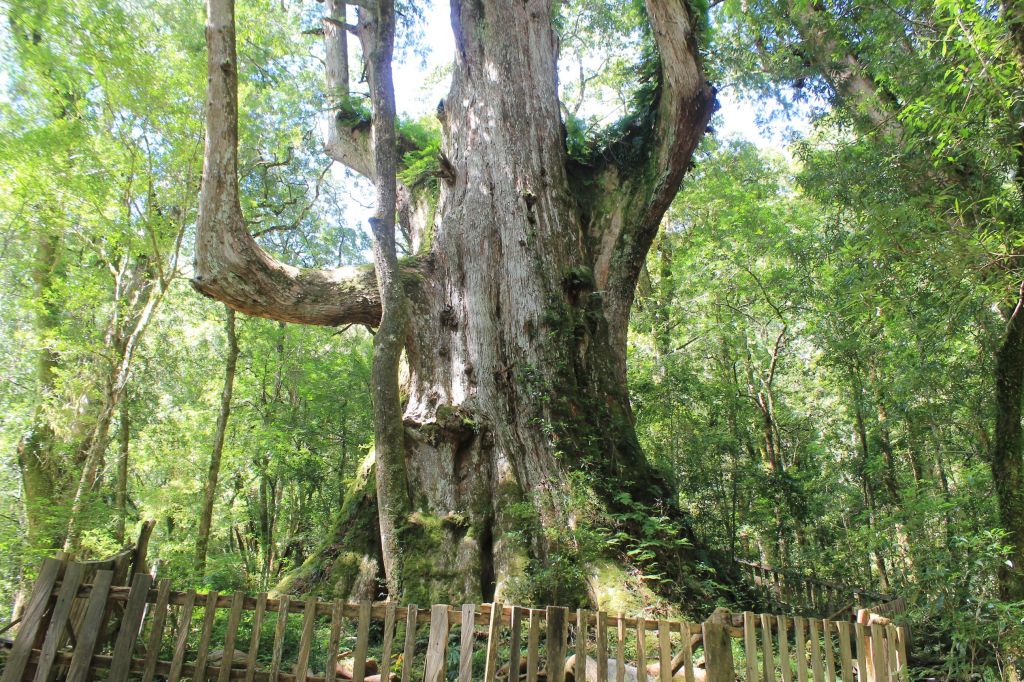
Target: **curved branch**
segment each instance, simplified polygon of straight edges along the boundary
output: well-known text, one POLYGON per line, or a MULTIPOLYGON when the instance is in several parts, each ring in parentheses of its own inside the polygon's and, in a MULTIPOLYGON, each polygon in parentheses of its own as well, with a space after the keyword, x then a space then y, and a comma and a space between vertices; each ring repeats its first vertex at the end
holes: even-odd
POLYGON ((207 132, 197 228, 195 274, 191 282, 197 291, 223 302, 239 312, 286 322, 331 326, 347 323, 377 324, 380 318, 380 299, 372 269, 305 270, 280 262, 265 252, 250 235, 240 206, 238 185, 237 74, 233 0, 207 0, 208 86, 206 116, 207 132))
MULTIPOLYGON (((660 57, 660 86, 653 131, 648 134, 649 155, 639 170, 608 169, 598 184, 603 190, 603 197, 596 197, 592 238, 597 247, 594 257, 596 279, 600 287, 609 293, 609 322, 624 329, 633 299, 636 283, 648 252, 665 213, 678 191, 696 148, 703 136, 716 105, 714 89, 705 80, 691 17, 685 0, 645 0, 652 31, 660 57)), ((624 344, 625 334, 623 330, 620 341, 624 344)))
POLYGON ((665 212, 678 191, 697 145, 703 137, 716 106, 715 89, 705 80, 694 29, 695 22, 684 0, 646 0, 647 11, 661 63, 661 89, 656 126, 657 145, 649 165, 654 174, 655 181, 637 227, 642 232, 650 232, 652 239, 665 212))

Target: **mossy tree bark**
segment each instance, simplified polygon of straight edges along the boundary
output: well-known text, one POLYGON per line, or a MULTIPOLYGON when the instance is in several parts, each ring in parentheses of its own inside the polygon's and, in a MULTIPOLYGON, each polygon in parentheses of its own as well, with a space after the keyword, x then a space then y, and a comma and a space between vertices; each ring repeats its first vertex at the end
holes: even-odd
MULTIPOLYGON (((557 93, 557 43, 550 1, 453 0, 451 16, 457 47, 451 92, 439 109, 442 137, 437 187, 397 187, 397 213, 416 253, 399 275, 409 310, 402 343, 410 372, 402 415, 402 458, 365 475, 344 505, 334 538, 281 588, 300 592, 322 583, 347 596, 376 596, 367 575, 398 557, 379 555, 386 508, 376 530, 362 516, 377 503, 370 486, 400 496, 394 548, 384 542, 384 554, 399 552, 400 599, 420 603, 507 598, 568 602, 603 600, 601 557, 588 554, 583 531, 625 500, 671 508, 670 492, 647 461, 636 439, 626 385, 626 329, 637 280, 663 215, 677 190, 714 107, 714 94, 702 75, 693 19, 682 0, 648 0, 646 6, 661 59, 656 102, 616 150, 589 166, 568 159, 557 93)), ((232 0, 208 0, 209 87, 205 166, 197 244, 196 289, 245 313, 309 324, 367 323, 381 326, 382 281, 375 287, 372 272, 302 271, 272 259, 250 237, 239 205, 237 178, 237 91, 232 0)), ((364 124, 347 125, 341 115, 332 123, 328 151, 332 157, 374 179, 380 171, 364 124)))

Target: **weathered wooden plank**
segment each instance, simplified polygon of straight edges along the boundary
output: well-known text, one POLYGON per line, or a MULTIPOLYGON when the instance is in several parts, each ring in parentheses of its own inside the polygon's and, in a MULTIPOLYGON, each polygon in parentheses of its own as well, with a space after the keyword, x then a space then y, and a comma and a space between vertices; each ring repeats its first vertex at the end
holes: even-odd
POLYGON ((112 655, 112 663, 108 678, 108 682, 123 682, 127 680, 128 670, 135 642, 138 636, 145 610, 149 590, 152 583, 152 577, 144 573, 136 573, 133 579, 128 601, 121 620, 121 624, 112 655))
POLYGON ((825 658, 825 671, 827 682, 836 682, 836 671, 834 649, 832 637, 832 633, 833 627, 831 621, 826 620, 822 620, 823 642, 825 658))
POLYGON ((530 614, 530 624, 528 632, 527 647, 527 682, 537 682, 538 676, 538 665, 540 629, 540 620, 541 616, 539 611, 533 610, 530 614))
POLYGON ((463 604, 462 609, 462 616, 460 638, 460 657, 458 678, 460 682, 472 682, 473 663, 472 659, 475 636, 474 617, 476 606, 472 604, 463 604))
POLYGON ((34 678, 35 682, 46 682, 50 679, 53 665, 59 646, 62 642, 63 636, 70 617, 72 606, 84 573, 84 565, 77 563, 70 563, 66 568, 56 602, 52 611, 36 668, 34 678))
POLYGON ((881 682, 886 679, 887 668, 883 632, 881 624, 874 623, 869 626, 870 638, 870 653, 871 661, 868 668, 873 672, 875 682, 881 682))
POLYGON ((690 624, 684 620, 678 624, 682 641, 682 667, 684 678, 684 682, 695 682, 695 678, 691 642, 691 631, 690 624))
POLYGON ((660 682, 671 682, 672 676, 671 630, 668 622, 664 620, 658 620, 658 627, 659 657, 659 678, 660 682))
POLYGON ((449 631, 448 606, 442 605, 432 605, 429 638, 424 668, 424 682, 444 682, 445 676, 447 642, 449 631))
POLYGON ((778 643, 779 663, 783 682, 792 682, 793 673, 790 654, 789 650, 787 618, 781 615, 776 617, 776 622, 778 637, 778 643))
POLYGON ((574 678, 580 680, 586 680, 587 656, 587 642, 588 636, 587 629, 587 625, 589 617, 588 611, 584 609, 578 609, 577 612, 575 636, 575 650, 576 648, 574 678))
POLYGON ((735 671, 730 638, 724 624, 709 620, 702 623, 707 682, 735 682, 735 671))
POLYGON ((50 598, 55 584, 64 568, 63 561, 51 558, 44 561, 34 585, 31 596, 23 614, 21 624, 11 650, 7 657, 2 682, 20 682, 27 666, 37 635, 43 628, 45 615, 48 609, 50 598))
MULTIPOLYGON (((317 599, 313 595, 306 599, 298 654, 295 666, 295 672, 296 682, 306 682, 310 652, 311 652, 316 615, 317 599)), ((225 647, 225 654, 232 650, 225 647)), ((218 682, 227 682, 225 679, 218 682)))
POLYGON ((204 617, 199 641, 197 649, 197 654, 195 664, 195 674, 201 677, 205 677, 206 673, 206 668, 213 626, 216 618, 217 604, 219 593, 215 590, 211 590, 207 596, 204 613, 204 617))
MULTIPOLYGON (((238 627, 240 622, 244 603, 244 592, 236 591, 233 595, 228 620, 226 626, 223 650, 220 669, 218 675, 218 682, 229 682, 236 645, 238 627)), ((304 678, 301 682, 305 682, 304 678)))
POLYGON ((805 626, 805 620, 801 617, 794 617, 794 626, 795 652, 797 664, 797 678, 798 682, 807 682, 808 678, 806 633, 805 626))
POLYGON ((851 641, 851 623, 841 621, 837 623, 839 642, 841 673, 843 682, 853 682, 854 678, 853 669, 853 663, 851 641))
POLYGON ((509 681, 514 682, 518 680, 520 676, 521 661, 522 629, 522 621, 524 609, 519 606, 512 608, 510 628, 509 667, 510 672, 509 681))
POLYGON ((547 682, 565 682, 565 661, 568 619, 568 609, 564 607, 547 607, 546 612, 547 627, 546 631, 547 661, 547 682))
MULTIPOLYGON (((257 662, 263 622, 266 609, 267 597, 267 593, 260 593, 256 598, 252 623, 249 647, 247 654, 245 682, 254 682, 254 678, 257 666, 257 662)), ((334 669, 334 663, 330 662, 330 670, 334 669)), ((333 677, 331 677, 329 682, 333 682, 333 677)))
POLYGON ((858 622, 854 624, 857 650, 856 655, 858 675, 858 682, 866 682, 870 679, 870 674, 868 661, 867 632, 865 624, 858 622))
POLYGON ((617 634, 616 661, 616 682, 624 682, 625 677, 625 652, 626 624, 622 612, 617 615, 617 626, 616 630, 617 634))
POLYGON ((890 681, 899 679, 899 665, 897 649, 897 635, 896 628, 890 624, 885 627, 886 650, 889 676, 890 681))
POLYGON ((394 639, 396 628, 396 621, 397 609, 395 603, 389 602, 385 608, 384 629, 380 667, 381 679, 384 680, 388 678, 391 667, 392 652, 394 639))
POLYGON ((280 672, 283 649, 287 627, 290 599, 289 595, 283 595, 279 601, 279 605, 278 616, 275 629, 275 633, 270 671, 269 682, 278 682, 280 672))
POLYGON ((639 618, 637 622, 636 637, 636 655, 637 659, 636 663, 638 674, 638 678, 645 682, 646 678, 645 674, 647 664, 646 653, 646 623, 645 619, 639 618))
POLYGON ((772 617, 766 614, 760 614, 762 637, 763 678, 764 682, 775 682, 775 671, 773 647, 772 634, 772 617))
POLYGON ((811 665, 812 669, 814 682, 824 682, 824 676, 819 627, 820 620, 815 619, 809 619, 811 665))
POLYGON ((86 608, 82 620, 67 676, 67 682, 85 682, 88 676, 93 653, 101 630, 101 624, 107 604, 107 597, 113 577, 113 570, 99 570, 94 577, 86 608))
POLYGON ((596 635, 596 657, 597 664, 596 668, 597 680, 600 682, 607 682, 608 678, 608 658, 609 654, 608 649, 607 632, 608 628, 607 613, 603 611, 597 612, 596 635))
POLYGON ((195 590, 191 589, 185 593, 185 600, 180 609, 179 618, 179 623, 174 652, 172 656, 172 664, 168 674, 168 682, 178 682, 182 672, 187 646, 188 637, 190 632, 196 595, 195 590))
POLYGON ((415 641, 418 618, 418 606, 415 604, 411 604, 407 607, 406 614, 406 627, 404 635, 403 661, 402 670, 402 682, 410 682, 415 654, 415 641))
POLYGON ((746 677, 747 682, 754 682, 759 678, 758 671, 757 642, 757 637, 755 615, 752 611, 744 611, 743 616, 744 650, 746 677))
POLYGON ((152 682, 154 677, 163 639, 163 632, 168 611, 171 581, 167 578, 159 581, 158 585, 156 602, 152 611, 153 615, 150 625, 150 636, 146 647, 145 660, 142 676, 142 682, 152 682))
POLYGON ((357 631, 353 665, 353 682, 364 682, 366 667, 366 661, 369 643, 369 630, 371 615, 371 605, 369 601, 364 601, 359 604, 357 627, 357 631))
POLYGON ((899 678, 900 682, 907 682, 909 679, 909 667, 907 653, 909 632, 905 626, 899 626, 897 629, 897 653, 899 664, 899 678))
POLYGON ((503 608, 501 602, 492 604, 488 634, 485 663, 484 682, 494 682, 498 666, 498 648, 500 641, 500 630, 502 623, 503 608))
POLYGON ((341 629, 343 618, 343 607, 341 602, 334 601, 332 605, 330 631, 326 655, 325 682, 335 682, 337 675, 337 667, 340 643, 341 629))

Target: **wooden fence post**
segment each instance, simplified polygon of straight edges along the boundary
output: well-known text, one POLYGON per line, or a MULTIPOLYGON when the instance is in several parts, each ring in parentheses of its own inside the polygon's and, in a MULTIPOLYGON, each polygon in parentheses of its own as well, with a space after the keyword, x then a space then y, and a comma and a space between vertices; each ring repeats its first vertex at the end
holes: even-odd
POLYGON ((54 586, 64 569, 64 563, 56 559, 46 559, 36 580, 29 603, 23 613, 22 622, 18 630, 17 636, 7 659, 2 680, 6 682, 20 682, 32 652, 38 634, 45 631, 47 625, 45 618, 54 586))
POLYGON ((702 625, 704 652, 707 682, 735 682, 735 671, 730 638, 725 626, 730 624, 730 612, 725 609, 717 609, 702 625))
POLYGON ((565 682, 565 663, 566 641, 568 618, 568 609, 564 607, 548 607, 546 611, 547 627, 547 682, 565 682))
POLYGON ((84 682, 89 674, 89 666, 100 634, 102 621, 106 607, 108 593, 114 576, 112 570, 99 570, 95 575, 77 639, 66 679, 67 682, 84 682))
POLYGON ((448 606, 443 604, 439 605, 435 604, 431 609, 429 639, 424 668, 424 682, 444 682, 446 675, 447 643, 449 631, 448 606))

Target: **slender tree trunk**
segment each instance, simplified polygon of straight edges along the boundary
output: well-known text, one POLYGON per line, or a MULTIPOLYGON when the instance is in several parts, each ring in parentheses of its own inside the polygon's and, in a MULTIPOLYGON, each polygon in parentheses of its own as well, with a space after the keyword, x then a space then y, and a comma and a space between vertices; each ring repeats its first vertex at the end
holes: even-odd
POLYGON ((874 388, 876 399, 877 421, 879 432, 880 447, 885 461, 885 473, 884 482, 891 502, 897 506, 902 502, 898 481, 896 459, 890 437, 888 415, 876 368, 872 365, 870 372, 870 381, 874 388))
POLYGON ((115 505, 117 516, 115 524, 115 537, 120 545, 125 542, 125 530, 127 511, 127 486, 129 462, 130 436, 130 416, 129 403, 126 399, 121 401, 118 439, 119 445, 119 452, 115 492, 115 505))
POLYGON ((408 303, 401 283, 396 249, 395 216, 397 205, 397 138, 395 128, 395 101, 392 73, 395 15, 393 0, 376 0, 372 10, 360 8, 362 30, 360 34, 367 63, 372 109, 372 135, 376 197, 376 211, 370 221, 373 235, 374 261, 382 312, 374 342, 372 373, 376 471, 376 488, 384 573, 389 595, 401 595, 403 574, 400 529, 407 525, 410 505, 405 453, 405 428, 403 424, 398 374, 408 321, 408 303))
POLYGON ((236 332, 234 310, 226 308, 225 328, 227 343, 224 378, 220 405, 200 512, 200 516, 195 548, 194 570, 196 577, 204 574, 207 556, 219 475, 227 425, 231 411, 232 394, 239 348, 236 332))
POLYGON ((1022 454, 1021 403, 1024 392, 1024 312, 1018 308, 1009 316, 1004 339, 996 354, 996 420, 991 459, 991 464, 1001 521, 1007 535, 1007 543, 1011 549, 1008 563, 1000 566, 1000 592, 1003 599, 1010 601, 1024 601, 1024 458, 1022 454))
POLYGON ((79 521, 88 497, 93 492, 110 440, 110 428, 128 383, 136 350, 163 297, 173 272, 158 279, 147 258, 139 258, 130 265, 125 264, 116 278, 114 290, 115 311, 109 323, 105 343, 111 355, 104 379, 103 390, 98 400, 99 406, 93 427, 78 448, 78 459, 81 464, 81 472, 73 495, 64 548, 68 553, 78 550, 81 529, 79 521))

